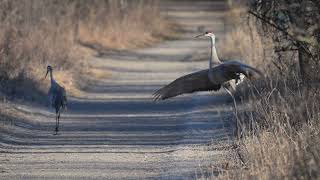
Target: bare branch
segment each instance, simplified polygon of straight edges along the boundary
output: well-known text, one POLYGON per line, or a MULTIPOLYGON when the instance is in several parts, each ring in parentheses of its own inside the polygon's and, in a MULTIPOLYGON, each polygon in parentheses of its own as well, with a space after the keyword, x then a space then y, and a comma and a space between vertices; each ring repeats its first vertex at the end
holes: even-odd
POLYGON ((284 29, 280 27, 268 17, 265 17, 265 16, 258 13, 254 12, 251 10, 249 10, 248 13, 259 19, 265 23, 271 26, 281 32, 292 40, 294 45, 301 48, 314 60, 316 59, 307 47, 305 47, 304 42, 303 42, 298 39, 293 35, 288 32, 284 29))

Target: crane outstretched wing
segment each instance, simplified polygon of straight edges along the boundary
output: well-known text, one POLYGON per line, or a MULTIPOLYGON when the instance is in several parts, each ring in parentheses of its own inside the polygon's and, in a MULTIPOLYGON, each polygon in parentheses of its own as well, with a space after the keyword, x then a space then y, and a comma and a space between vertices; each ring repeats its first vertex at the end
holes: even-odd
POLYGON ((157 91, 153 94, 155 100, 162 100, 177 96, 182 94, 195 92, 198 91, 207 91, 214 90, 216 91, 220 89, 221 85, 219 84, 215 84, 211 83, 208 77, 208 69, 207 69, 183 76, 175 80, 169 84, 163 87, 157 91))

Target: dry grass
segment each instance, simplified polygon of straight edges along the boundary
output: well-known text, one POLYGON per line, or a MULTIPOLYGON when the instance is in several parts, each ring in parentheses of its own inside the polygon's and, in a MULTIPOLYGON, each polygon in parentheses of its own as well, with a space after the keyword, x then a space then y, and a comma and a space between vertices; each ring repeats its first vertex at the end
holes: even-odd
POLYGON ((320 179, 320 91, 317 86, 313 88, 307 87, 301 83, 300 77, 297 67, 297 55, 295 52, 285 53, 274 53, 275 46, 269 39, 260 36, 254 19, 249 19, 243 9, 232 9, 230 22, 234 25, 232 30, 223 43, 225 48, 221 54, 230 58, 237 57, 243 58, 245 62, 264 70, 266 73, 267 77, 259 82, 242 88, 240 94, 244 94, 244 105, 248 108, 240 114, 240 119, 242 135, 238 140, 235 140, 235 148, 231 149, 226 161, 219 168, 220 174, 209 178, 228 179, 320 179), (286 61, 278 61, 279 57, 286 57, 286 61))
POLYGON ((0 91, 10 97, 21 97, 35 99, 39 99, 48 88, 48 80, 43 80, 47 65, 53 65, 56 80, 66 88, 69 94, 76 95, 79 93, 75 79, 78 71, 91 74, 95 74, 97 78, 104 77, 103 73, 90 69, 85 59, 88 59, 82 48, 78 43, 82 42, 90 45, 94 45, 98 44, 104 48, 121 49, 125 49, 138 47, 158 41, 162 37, 167 36, 170 32, 169 22, 160 16, 160 12, 157 6, 157 1, 104 1, 100 0, 88 1, 79 1, 75 0, 67 1, 37 0, 5 0, 0 2, 0 76, 1 80, 0 91))
POLYGON ((277 92, 268 99, 268 104, 262 103, 267 99, 254 99, 247 113, 253 116, 243 119, 244 135, 241 139, 237 140, 238 148, 229 152, 237 158, 229 158, 230 163, 235 162, 232 167, 238 167, 232 170, 228 169, 221 174, 219 178, 224 179, 316 179, 320 177, 320 144, 319 102, 319 92, 316 94, 305 94, 297 98, 293 96, 284 96, 277 92), (278 98, 281 99, 279 103, 278 98))
POLYGON ((160 16, 158 1, 114 1, 102 3, 98 0, 90 1, 90 6, 95 8, 87 9, 87 18, 82 20, 79 26, 79 38, 82 42, 100 46, 111 49, 130 49, 149 45, 162 39, 162 38, 171 36, 173 33, 172 29, 173 25, 160 16))
POLYGON ((29 92, 29 87, 32 86, 40 91, 39 92, 44 90, 48 84, 44 83, 43 79, 47 65, 52 65, 56 70, 64 71, 66 72, 76 66, 79 62, 78 57, 75 53, 76 47, 73 43, 72 39, 70 39, 71 30, 62 30, 46 23, 33 26, 27 24, 18 25, 14 24, 5 26, 0 33, 0 47, 1 51, 0 62, 0 76, 2 80, 1 89, 9 96, 22 96, 27 97, 27 95, 37 95, 29 92), (21 89, 21 93, 8 93, 8 90, 12 92, 12 88, 21 88, 22 86, 25 90, 25 94, 21 89))
POLYGON ((223 169, 222 173, 217 177, 220 179, 297 179, 319 179, 319 167, 320 169, 319 158, 320 153, 319 144, 319 124, 309 124, 300 130, 295 136, 289 135, 285 132, 271 132, 267 130, 261 130, 258 135, 245 136, 240 142, 238 152, 230 152, 233 154, 241 154, 244 164, 241 163, 239 159, 229 159, 229 168, 223 169), (236 163, 232 163, 236 160, 236 163))
POLYGON ((262 70, 266 70, 270 68, 270 63, 273 59, 275 55, 272 51, 274 47, 272 42, 268 39, 263 39, 259 34, 254 21, 252 18, 248 17, 246 12, 247 10, 245 7, 241 6, 239 7, 235 7, 229 10, 227 14, 226 20, 226 24, 230 24, 227 29, 227 33, 225 37, 220 44, 224 46, 219 47, 219 55, 224 59, 230 59, 239 60, 249 64, 262 70), (266 57, 266 52, 268 54, 266 57))

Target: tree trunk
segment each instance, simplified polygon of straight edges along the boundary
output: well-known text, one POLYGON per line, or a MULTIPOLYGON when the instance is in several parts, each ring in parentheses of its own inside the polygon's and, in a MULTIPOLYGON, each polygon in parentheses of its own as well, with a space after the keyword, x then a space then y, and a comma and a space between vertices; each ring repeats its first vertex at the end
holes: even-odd
POLYGON ((299 55, 299 59, 300 71, 303 82, 304 83, 308 85, 309 85, 320 82, 320 71, 319 60, 315 60, 311 58, 309 54, 305 52, 306 51, 301 48, 299 48, 298 51, 299 55))

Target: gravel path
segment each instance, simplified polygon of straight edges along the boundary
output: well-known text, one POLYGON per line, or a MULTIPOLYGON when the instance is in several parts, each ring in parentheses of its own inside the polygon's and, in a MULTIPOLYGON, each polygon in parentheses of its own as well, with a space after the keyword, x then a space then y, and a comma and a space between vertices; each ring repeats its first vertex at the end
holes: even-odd
POLYGON ((24 118, 13 120, 14 125, 3 128, 0 134, 0 179, 9 179, 121 179, 125 178, 132 179, 176 179, 195 178, 210 172, 206 172, 200 169, 216 162, 221 156, 223 152, 218 146, 212 145, 212 142, 225 142, 230 136, 229 124, 228 119, 232 116, 230 99, 224 92, 212 93, 204 92, 182 96, 163 102, 153 102, 151 97, 155 90, 182 75, 208 67, 207 59, 209 52, 209 40, 192 38, 202 29, 211 29, 219 36, 223 36, 225 31, 224 18, 225 1, 183 1, 165 1, 161 3, 164 14, 181 24, 184 32, 181 39, 161 43, 152 47, 128 52, 114 53, 108 52, 93 56, 91 62, 97 68, 111 72, 111 78, 92 81, 86 90, 84 98, 70 98, 68 113, 62 115, 60 130, 60 135, 54 137, 53 132, 55 123, 53 112, 44 107, 34 107, 18 104, 17 108, 24 118))

